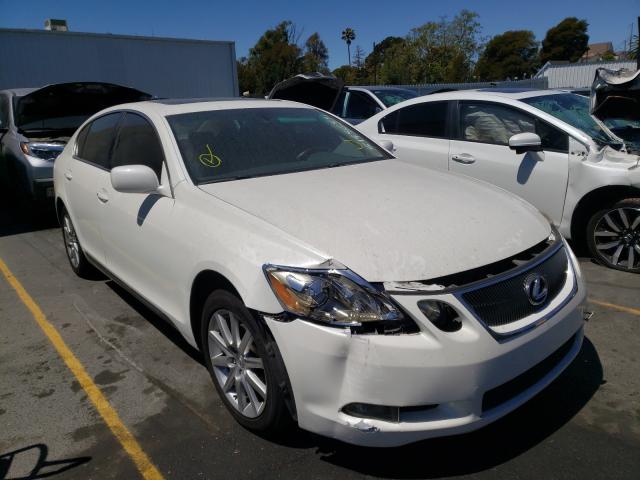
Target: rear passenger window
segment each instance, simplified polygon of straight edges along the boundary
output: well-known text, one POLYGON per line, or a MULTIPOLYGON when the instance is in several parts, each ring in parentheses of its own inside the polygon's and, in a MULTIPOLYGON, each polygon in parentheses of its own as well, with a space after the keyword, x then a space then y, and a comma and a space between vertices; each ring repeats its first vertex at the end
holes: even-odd
POLYGON ((127 165, 144 165, 150 167, 160 179, 161 175, 163 160, 163 150, 155 129, 146 119, 139 115, 131 113, 126 113, 120 127, 118 137, 111 162, 111 168, 127 165))
POLYGON ((97 119, 83 129, 78 136, 78 149, 77 153, 78 157, 104 169, 109 169, 109 159, 115 136, 116 129, 121 113, 108 114, 97 119))
POLYGON ((380 131, 384 133, 400 135, 418 136, 442 138, 447 138, 447 124, 448 102, 426 102, 408 106, 395 111, 381 120, 380 131))

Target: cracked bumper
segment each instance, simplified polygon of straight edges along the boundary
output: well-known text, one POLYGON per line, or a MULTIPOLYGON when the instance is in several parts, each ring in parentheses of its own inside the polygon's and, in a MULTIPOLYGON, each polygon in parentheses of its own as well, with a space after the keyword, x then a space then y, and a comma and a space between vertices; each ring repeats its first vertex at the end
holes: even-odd
MULTIPOLYGON (((481 427, 498 419, 524 403, 551 383, 571 362, 579 352, 583 338, 583 318, 582 305, 585 299, 585 289, 578 270, 576 270, 578 288, 573 298, 541 325, 520 335, 498 341, 471 315, 463 319, 463 329, 454 333, 442 332, 429 323, 420 313, 416 305, 423 296, 403 296, 396 299, 420 326, 420 333, 407 335, 356 335, 347 330, 322 326, 299 319, 288 323, 265 318, 277 342, 288 372, 296 405, 299 426, 304 429, 353 444, 384 447, 396 446, 432 437, 464 433, 481 427), (358 418, 345 414, 341 409, 350 402, 399 407, 415 407, 438 404, 436 408, 415 411, 398 422, 358 418), (541 375, 497 405, 483 409, 483 399, 486 393, 528 372, 542 361, 547 367, 541 375)), ((463 308, 452 298, 448 298, 458 309, 463 308)))

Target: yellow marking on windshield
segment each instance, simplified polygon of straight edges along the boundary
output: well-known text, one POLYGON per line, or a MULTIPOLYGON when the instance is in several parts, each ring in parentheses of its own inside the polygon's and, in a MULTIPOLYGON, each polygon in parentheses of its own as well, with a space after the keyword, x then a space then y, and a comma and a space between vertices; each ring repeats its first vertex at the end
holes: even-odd
POLYGON ((198 157, 199 160, 204 166, 214 168, 220 166, 222 162, 221 158, 214 154, 209 144, 206 144, 207 153, 200 154, 198 157))
POLYGON ((350 143, 354 145, 355 145, 358 150, 362 150, 366 147, 365 146, 362 142, 360 142, 350 139, 343 139, 343 142, 350 143))

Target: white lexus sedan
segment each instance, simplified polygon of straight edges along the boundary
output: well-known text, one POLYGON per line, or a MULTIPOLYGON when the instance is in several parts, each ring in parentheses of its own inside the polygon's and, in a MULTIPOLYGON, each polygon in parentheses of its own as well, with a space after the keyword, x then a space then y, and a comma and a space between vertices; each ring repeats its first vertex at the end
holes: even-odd
POLYGON ((96 267, 121 284, 174 325, 202 353, 218 394, 238 422, 252 430, 273 433, 294 420, 301 428, 360 445, 395 446, 425 438, 460 433, 486 425, 516 408, 550 383, 574 359, 582 344, 585 290, 576 259, 559 233, 529 204, 501 190, 470 179, 401 162, 340 119, 317 109, 289 101, 239 100, 222 101, 159 100, 121 105, 92 116, 73 136, 54 165, 56 204, 71 268, 82 277, 96 267))

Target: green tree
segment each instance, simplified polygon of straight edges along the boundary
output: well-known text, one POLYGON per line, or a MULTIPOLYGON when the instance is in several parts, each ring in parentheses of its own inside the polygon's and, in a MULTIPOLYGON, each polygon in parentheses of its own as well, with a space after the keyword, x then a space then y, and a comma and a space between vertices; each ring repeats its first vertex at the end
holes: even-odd
POLYGON ((408 36, 401 42, 393 41, 384 51, 384 61, 380 67, 380 82, 385 83, 396 83, 409 84, 424 83, 457 82, 469 80, 474 63, 481 49, 481 27, 476 13, 467 10, 463 10, 452 19, 443 18, 437 22, 429 22, 411 30, 408 36))
POLYGON ((341 39, 346 42, 348 51, 348 64, 351 65, 350 48, 350 46, 353 40, 355 40, 356 36, 355 31, 351 28, 348 27, 343 30, 341 35, 341 39))
POLYGON ((546 61, 561 60, 575 62, 588 50, 588 45, 589 37, 587 33, 588 25, 587 20, 580 20, 575 17, 568 17, 563 20, 557 25, 548 30, 546 35, 542 43, 542 48, 540 52, 540 60, 543 65, 546 61))
POLYGON ((332 74, 336 77, 340 79, 347 85, 352 85, 357 83, 356 79, 358 74, 358 69, 350 65, 343 65, 333 70, 332 74))
POLYGON ((303 71, 308 72, 316 72, 327 73, 329 72, 328 65, 329 56, 327 48, 317 32, 311 35, 305 42, 304 55, 302 59, 303 71))
POLYGON ((240 94, 242 95, 247 93, 247 95, 251 95, 255 94, 256 90, 256 76, 254 71, 252 67, 250 66, 246 57, 241 57, 237 62, 237 71, 240 94))
POLYGON ((247 64, 247 73, 252 73, 255 77, 255 94, 262 95, 268 93, 275 84, 299 72, 301 65, 300 57, 301 51, 295 42, 295 26, 289 21, 283 21, 274 28, 266 31, 260 38, 254 47, 250 49, 247 64))
POLYGON ((369 83, 376 84, 380 81, 380 72, 384 65, 387 58, 387 50, 392 46, 396 44, 404 44, 404 39, 400 37, 388 36, 380 42, 375 44, 373 50, 365 59, 365 70, 366 68, 368 78, 371 78, 369 83))
POLYGON ((538 47, 533 32, 526 30, 516 30, 503 33, 492 38, 486 45, 478 61, 475 69, 476 75, 480 80, 487 81, 521 78, 531 75, 537 68, 537 53, 538 47))

